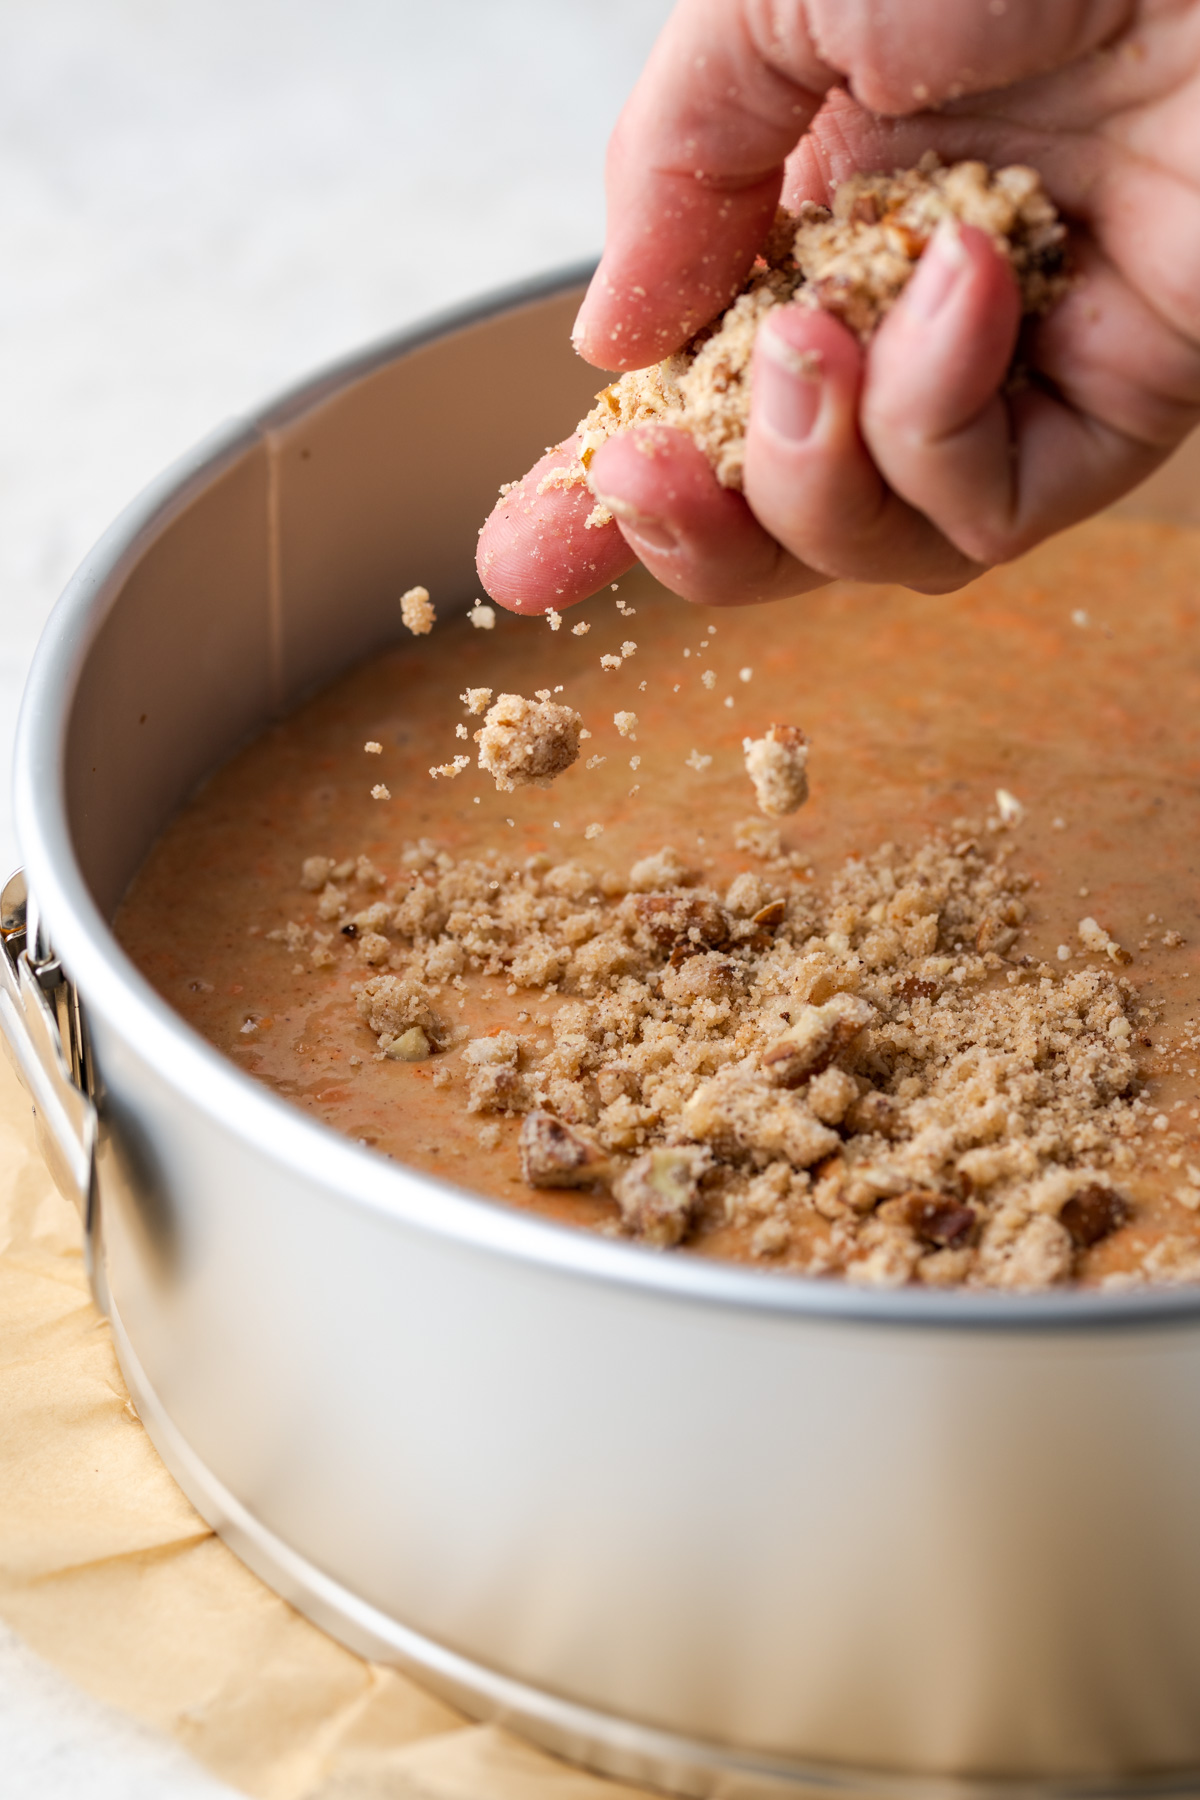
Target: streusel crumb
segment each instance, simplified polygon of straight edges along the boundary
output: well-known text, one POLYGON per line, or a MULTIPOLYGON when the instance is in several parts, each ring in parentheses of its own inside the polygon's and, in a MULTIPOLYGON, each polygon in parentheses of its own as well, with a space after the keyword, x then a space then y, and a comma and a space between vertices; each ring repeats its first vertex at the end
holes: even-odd
POLYGON ((425 635, 431 631, 436 620, 436 614, 427 589, 422 586, 416 586, 403 593, 400 601, 402 621, 413 635, 425 635))
POLYGON ((745 765, 754 787, 758 806, 768 817, 784 817, 797 811, 808 798, 807 762, 808 741, 803 732, 794 726, 771 724, 763 738, 743 740, 745 765))
MULTIPOLYGON (((900 295, 938 226, 964 223, 985 231, 1012 268, 1025 314, 1043 314, 1066 290, 1065 229, 1035 170, 1018 164, 993 170, 978 160, 944 166, 930 153, 915 168, 884 174, 855 174, 834 190, 832 210, 807 202, 796 216, 781 210, 744 288, 722 315, 701 329, 682 350, 654 367, 629 372, 601 392, 578 429, 578 460, 557 475, 558 485, 584 485, 597 448, 613 434, 644 424, 663 424, 689 430, 725 486, 741 488, 751 384, 751 359, 757 331, 772 308, 793 300, 834 313, 865 340, 900 295)), ((612 514, 599 502, 587 523, 606 523, 612 514)))
POLYGON ((579 756, 582 720, 572 708, 546 700, 530 700, 515 694, 501 694, 486 714, 483 728, 474 734, 479 750, 479 767, 494 777, 498 791, 509 791, 529 783, 547 788, 555 777, 574 764, 579 756))

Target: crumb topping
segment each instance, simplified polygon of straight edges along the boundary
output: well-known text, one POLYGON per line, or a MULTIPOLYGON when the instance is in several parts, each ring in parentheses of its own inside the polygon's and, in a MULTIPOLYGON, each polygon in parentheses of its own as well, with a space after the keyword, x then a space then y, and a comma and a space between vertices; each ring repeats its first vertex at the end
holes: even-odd
POLYGON ((574 764, 580 753, 582 719, 574 709, 545 698, 530 700, 515 694, 501 694, 486 714, 483 727, 473 735, 479 747, 479 767, 494 777, 498 791, 511 791, 522 785, 549 786, 555 777, 574 764))
MULTIPOLYGON (((1066 290, 1065 229, 1035 170, 1018 164, 993 170, 981 161, 965 161, 944 167, 931 152, 913 169, 852 176, 834 190, 832 210, 807 202, 796 216, 781 209, 743 290, 720 317, 699 331, 683 350, 651 368, 629 372, 602 391, 578 429, 578 461, 554 473, 556 486, 583 485, 598 447, 613 434, 644 424, 664 424, 688 430, 708 458, 724 486, 741 489, 751 384, 751 358, 758 329, 773 307, 794 300, 833 313, 865 340, 898 298, 938 226, 964 223, 986 232, 1012 268, 1025 314, 1043 314, 1066 290)), ((587 519, 592 526, 608 522, 613 516, 601 501, 587 519)))
MULTIPOLYGON (((369 865, 308 857, 299 882, 363 968, 356 1006, 381 1058, 434 1059, 470 1114, 521 1117, 520 1170, 532 1187, 584 1186, 612 1196, 612 1230, 665 1249, 716 1225, 743 1228, 754 1257, 805 1273, 888 1287, 914 1282, 1032 1290, 1070 1282, 1087 1252, 1134 1216, 1124 1180, 1135 1165, 1131 1138, 1156 1125, 1140 1093, 1133 1053, 1137 995, 1096 931, 1068 970, 1015 955, 1030 882, 1013 864, 1013 850, 962 824, 951 834, 849 860, 822 891, 780 849, 778 828, 756 818, 737 827, 736 840, 757 861, 718 894, 669 845, 623 874, 548 857, 455 859, 427 840, 408 846, 396 881, 369 865), (530 1031, 496 1030, 480 1039, 449 1023, 441 1000, 469 967, 555 1001, 530 1031), (364 906, 351 895, 350 878, 377 897, 364 906)), ((1197 1252, 1167 1243, 1145 1257, 1145 1273, 1113 1280, 1197 1278, 1197 1252)), ((281 933, 291 956, 310 939, 307 925, 281 933)), ((328 956, 332 933, 311 933, 312 958, 328 956)), ((533 703, 501 695, 517 709, 516 733, 533 703)), ((1200 1170, 1188 1170, 1185 1188, 1200 1200, 1200 1170)))
POLYGON ((745 765, 752 782, 760 811, 770 817, 784 817, 796 812, 808 798, 807 760, 808 740, 802 731, 793 726, 772 723, 762 739, 743 739, 745 765))
POLYGON ((416 586, 403 593, 400 601, 402 621, 409 631, 415 635, 425 635, 431 631, 436 620, 436 614, 427 589, 422 586, 416 586))

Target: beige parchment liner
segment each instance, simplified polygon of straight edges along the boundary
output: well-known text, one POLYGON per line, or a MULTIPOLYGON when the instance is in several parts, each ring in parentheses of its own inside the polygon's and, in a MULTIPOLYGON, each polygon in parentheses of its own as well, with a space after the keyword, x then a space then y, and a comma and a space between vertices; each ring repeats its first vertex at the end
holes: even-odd
POLYGON ((35 1144, 29 1101, 4 1057, 0 1056, 0 1615, 35 1651, 95 1696, 166 1732, 226 1782, 264 1800, 633 1800, 640 1791, 578 1771, 493 1727, 475 1725, 393 1670, 362 1660, 327 1637, 248 1572, 198 1515, 162 1465, 135 1412, 119 1370, 108 1325, 90 1301, 82 1267, 78 1216, 54 1188, 35 1144))

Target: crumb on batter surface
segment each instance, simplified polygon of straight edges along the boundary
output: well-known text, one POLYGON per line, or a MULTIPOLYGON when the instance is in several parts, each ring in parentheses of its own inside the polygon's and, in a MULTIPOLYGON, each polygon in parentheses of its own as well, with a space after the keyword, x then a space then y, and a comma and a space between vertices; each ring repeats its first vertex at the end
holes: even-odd
MULTIPOLYGON (((583 485, 597 448, 615 433, 651 423, 687 429, 713 465, 721 484, 740 490, 750 401, 750 366, 755 337, 768 311, 791 300, 832 312, 866 340, 905 287, 936 229, 962 223, 986 232, 1012 268, 1025 314, 1043 314, 1066 291, 1065 229, 1035 170, 1018 164, 992 170, 984 162, 968 161, 945 166, 931 152, 912 169, 852 176, 834 191, 832 210, 807 202, 795 216, 782 209, 743 290, 721 316, 699 331, 682 351, 647 369, 630 371, 602 391, 578 428, 578 460, 558 478, 558 485, 583 485)), ((604 524, 613 516, 600 501, 587 523, 604 524)))
MULTIPOLYGON (((729 1224, 747 1232, 752 1256, 795 1271, 884 1287, 915 1283, 1037 1291, 1077 1279, 1091 1250, 1137 1215, 1126 1188, 1141 1131, 1158 1128, 1133 1060, 1138 994, 1096 933, 1081 931, 1082 957, 1064 971, 1014 954, 1030 885, 1011 849, 964 822, 905 851, 890 845, 847 861, 822 891, 800 878, 774 827, 755 819, 738 828, 757 861, 717 893, 668 846, 622 873, 540 855, 456 859, 425 840, 408 846, 386 894, 358 910, 348 888, 325 879, 317 912, 343 933, 358 933, 358 1013, 385 1058, 438 1057, 467 1114, 520 1117, 523 1178, 534 1187, 586 1186, 613 1196, 613 1231, 663 1249, 729 1224), (449 1023, 435 997, 469 966, 555 1001, 531 1030, 495 1030, 480 1039, 449 1023)), ((1200 1253, 1177 1237, 1160 1242, 1114 1284, 1200 1279, 1200 1253)), ((312 895, 320 878, 359 867, 316 855, 304 861, 299 885, 312 895)), ((311 927, 296 922, 280 935, 286 955, 307 941, 311 927)))

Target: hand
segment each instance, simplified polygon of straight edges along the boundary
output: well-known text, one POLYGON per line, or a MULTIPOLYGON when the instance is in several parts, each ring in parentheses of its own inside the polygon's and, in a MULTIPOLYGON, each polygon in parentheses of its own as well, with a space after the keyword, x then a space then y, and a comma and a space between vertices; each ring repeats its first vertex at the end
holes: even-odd
POLYGON ((479 573, 490 594, 513 610, 535 612, 585 597, 640 559, 667 588, 703 604, 740 604, 797 594, 834 577, 899 582, 925 592, 950 590, 1115 500, 1145 477, 1200 420, 1200 0, 680 0, 621 116, 608 151, 609 228, 604 255, 575 325, 576 348, 599 368, 640 368, 676 350, 740 288, 778 202, 822 201, 851 172, 911 165, 930 147, 944 158, 1031 163, 1071 225, 1076 285, 1022 344, 1032 379, 1017 393, 1003 392, 1019 326, 1017 294, 1006 266, 980 232, 939 233, 866 350, 835 318, 794 304, 772 312, 756 346, 743 495, 721 488, 687 433, 660 428, 614 437, 598 451, 588 473, 616 522, 584 530, 593 494, 537 485, 565 456, 548 456, 497 507, 480 536, 479 573))

